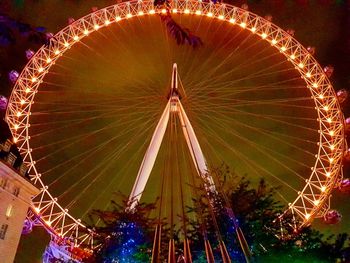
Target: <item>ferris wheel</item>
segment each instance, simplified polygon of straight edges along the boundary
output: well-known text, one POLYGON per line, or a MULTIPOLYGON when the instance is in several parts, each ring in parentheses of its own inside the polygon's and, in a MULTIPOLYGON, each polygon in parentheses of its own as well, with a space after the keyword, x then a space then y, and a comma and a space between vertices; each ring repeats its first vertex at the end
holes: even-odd
POLYGON ((9 101, 6 118, 33 182, 42 190, 33 200, 32 211, 53 236, 72 239, 74 244, 94 246, 94 233, 82 223, 94 207, 106 209, 114 192, 121 191, 128 196, 131 210, 142 200, 151 201, 157 197, 164 158, 167 154, 166 145, 177 144, 181 149, 181 169, 194 172, 207 183, 209 191, 215 191, 215 182, 206 172, 210 167, 224 162, 241 174, 251 175, 253 181, 260 176, 264 176, 269 184, 283 187, 277 194, 287 207, 280 220, 286 215, 292 215, 295 229, 308 225, 314 218, 321 217, 328 211, 331 191, 338 185, 342 176, 342 160, 345 149, 344 118, 335 92, 325 72, 312 55, 312 50, 304 48, 293 36, 292 32, 282 30, 268 19, 232 5, 192 0, 178 1, 171 1, 170 13, 202 38, 204 45, 197 49, 178 45, 169 36, 156 15, 166 13, 165 9, 155 8, 152 1, 132 1, 103 8, 75 21, 58 33, 32 57, 18 78, 9 101), (183 143, 175 142, 165 134, 174 112, 179 119, 177 134, 182 137, 183 143))

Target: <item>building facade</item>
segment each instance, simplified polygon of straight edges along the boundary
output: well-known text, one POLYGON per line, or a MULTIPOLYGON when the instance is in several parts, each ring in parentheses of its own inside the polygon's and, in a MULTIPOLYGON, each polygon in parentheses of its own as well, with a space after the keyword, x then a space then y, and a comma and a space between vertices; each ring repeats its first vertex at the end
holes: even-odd
POLYGON ((14 260, 16 252, 22 232, 23 226, 32 197, 38 194, 39 190, 31 184, 27 175, 27 166, 23 163, 16 147, 8 138, 5 142, 0 143, 0 255, 2 263, 12 263, 14 260))

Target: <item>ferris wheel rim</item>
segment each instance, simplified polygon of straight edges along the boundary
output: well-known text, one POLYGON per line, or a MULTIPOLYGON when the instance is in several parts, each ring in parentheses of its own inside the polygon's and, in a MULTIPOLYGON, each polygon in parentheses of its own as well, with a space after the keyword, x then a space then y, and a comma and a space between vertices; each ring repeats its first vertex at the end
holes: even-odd
MULTIPOLYGON (((318 152, 310 176, 302 190, 298 193, 298 197, 288 206, 286 213, 290 212, 296 218, 302 221, 300 227, 311 223, 313 218, 326 212, 328 199, 331 191, 338 182, 341 176, 341 163, 345 147, 344 132, 344 119, 334 90, 329 80, 318 63, 308 51, 292 36, 271 22, 249 11, 227 4, 215 4, 194 0, 176 1, 171 1, 171 12, 183 15, 192 15, 203 16, 224 21, 247 30, 252 34, 260 36, 263 41, 267 41, 286 57, 294 66, 304 80, 313 98, 318 116, 319 132, 318 152)), ((77 245, 84 243, 93 244, 93 231, 88 229, 77 219, 70 214, 50 193, 48 188, 41 179, 41 175, 37 170, 31 153, 29 128, 30 122, 31 106, 42 80, 56 60, 68 49, 85 37, 101 28, 125 19, 131 19, 135 17, 164 13, 164 9, 156 9, 151 1, 143 1, 137 0, 109 6, 91 13, 77 20, 57 33, 47 46, 41 47, 24 68, 17 81, 11 94, 6 114, 6 118, 14 138, 14 142, 19 144, 19 148, 34 183, 41 187, 41 192, 38 196, 40 201, 33 203, 32 209, 49 231, 59 237, 72 237, 77 245)))

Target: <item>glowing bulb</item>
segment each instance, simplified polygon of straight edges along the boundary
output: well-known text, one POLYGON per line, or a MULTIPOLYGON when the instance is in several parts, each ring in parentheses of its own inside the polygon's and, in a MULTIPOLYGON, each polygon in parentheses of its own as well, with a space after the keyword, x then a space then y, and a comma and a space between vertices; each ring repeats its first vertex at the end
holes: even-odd
POLYGON ((185 9, 184 12, 185 14, 189 14, 190 13, 189 9, 185 9))
POLYGON ((233 18, 232 18, 228 21, 233 24, 234 24, 236 20, 233 18))
POLYGON ((21 105, 25 104, 25 100, 22 99, 20 102, 21 105))
POLYGON ((17 130, 19 126, 18 124, 15 124, 14 127, 15 130, 17 130))
POLYGON ((289 57, 293 60, 295 59, 295 55, 293 54, 289 57))
POLYGON ((271 41, 274 46, 277 42, 277 40, 273 39, 271 40, 273 41, 271 41))
POLYGON ((323 186, 321 188, 321 192, 325 192, 326 188, 327 187, 323 186))
POLYGON ((39 68, 38 69, 39 74, 40 73, 43 72, 44 69, 41 67, 39 68))
POLYGON ((69 45, 66 41, 64 44, 65 47, 68 47, 69 45))
POLYGON ((30 88, 26 88, 25 92, 28 93, 31 91, 30 88))
POLYGON ((76 34, 73 38, 75 42, 76 41, 79 39, 77 35, 76 34))
POLYGON ((333 130, 328 133, 332 136, 334 136, 334 131, 333 130))
POLYGON ((267 35, 266 33, 262 33, 261 37, 264 39, 268 36, 267 35))
POLYGON ((330 177, 331 173, 330 172, 326 172, 326 177, 330 177))
POLYGON ((35 77, 34 76, 31 80, 33 83, 37 81, 37 78, 35 77))
POLYGON ((223 20, 224 18, 224 16, 223 15, 219 15, 218 18, 218 19, 223 20))
POLYGON ((202 14, 201 13, 201 11, 200 10, 196 10, 195 14, 198 15, 202 14))
POLYGON ((37 207, 34 208, 35 212, 39 213, 40 211, 41 210, 37 207))
POLYGON ((286 47, 284 46, 282 46, 281 49, 282 51, 286 51, 286 47))
POLYGON ((95 30, 98 30, 99 29, 99 25, 95 24, 94 27, 95 30))
POLYGON ((49 221, 45 221, 45 223, 49 226, 51 226, 51 222, 49 221))
POLYGON ((332 119, 331 118, 327 118, 327 122, 330 123, 332 122, 332 119))
POLYGON ((320 94, 319 97, 320 99, 324 99, 324 98, 323 94, 320 94))
POLYGON ((55 52, 55 55, 58 55, 59 54, 59 50, 55 50, 54 54, 55 52))
POLYGON ((130 14, 129 12, 126 16, 127 18, 131 18, 132 16, 131 12, 130 14))
POLYGON ((315 88, 318 88, 318 84, 317 83, 313 83, 313 85, 311 85, 315 88))
POLYGON ((319 205, 320 201, 318 200, 314 200, 314 203, 316 206, 319 205))
POLYGON ((299 68, 304 68, 304 64, 302 63, 300 63, 298 64, 299 68))
POLYGON ((18 140, 18 138, 14 137, 13 140, 13 141, 15 144, 18 140))
POLYGON ((214 15, 210 12, 208 12, 207 15, 208 17, 212 17, 214 15))
POLYGON ((21 115, 21 112, 17 112, 16 115, 18 117, 22 116, 21 115))
POLYGON ((166 9, 162 9, 161 12, 162 14, 166 14, 166 9))
POLYGON ((311 73, 309 72, 307 72, 306 75, 307 78, 310 78, 311 77, 311 73))
POLYGON ((246 26, 246 23, 244 22, 243 22, 239 25, 243 28, 247 27, 246 26))
POLYGON ((324 110, 327 111, 329 110, 329 107, 328 106, 324 106, 324 110))
POLYGON ((334 159, 335 158, 329 158, 329 162, 332 163, 333 163, 334 159))
POLYGON ((119 17, 118 15, 115 19, 116 21, 120 21, 121 19, 120 15, 119 17))
POLYGON ((149 11, 149 14, 155 14, 155 9, 154 11, 153 9, 149 11))
POLYGON ((310 214, 308 213, 305 214, 305 219, 309 219, 310 218, 310 214))
POLYGON ((335 147, 334 145, 331 145, 330 148, 332 151, 336 148, 335 147))
POLYGON ((111 22, 109 20, 105 20, 105 25, 109 25, 111 22))
POLYGON ((89 33, 89 32, 86 28, 84 31, 84 35, 88 35, 89 33))
POLYGON ((143 11, 139 11, 138 15, 140 16, 144 15, 144 12, 143 11))
POLYGON ((172 11, 173 13, 177 13, 177 9, 173 9, 172 11))
POLYGON ((50 63, 52 61, 51 58, 47 58, 46 61, 48 63, 50 63))

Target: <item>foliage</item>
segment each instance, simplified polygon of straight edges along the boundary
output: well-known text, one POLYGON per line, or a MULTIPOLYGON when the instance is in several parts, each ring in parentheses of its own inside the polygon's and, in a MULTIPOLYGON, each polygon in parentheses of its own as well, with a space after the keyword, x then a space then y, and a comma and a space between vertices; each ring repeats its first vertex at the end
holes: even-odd
MULTIPOLYGON (((349 238, 347 234, 343 234, 326 238, 319 232, 309 227, 303 229, 296 233, 288 226, 290 222, 282 226, 285 235, 281 239, 281 226, 277 219, 282 211, 282 207, 275 197, 277 189, 268 186, 262 178, 256 186, 244 177, 237 176, 226 167, 224 166, 209 171, 216 182, 217 193, 212 195, 207 193, 204 186, 197 186, 194 192, 198 194, 194 201, 194 207, 188 207, 188 213, 194 213, 196 220, 188 220, 187 236, 190 241, 190 245, 193 262, 206 262, 206 258, 204 246, 204 240, 209 240, 216 261, 221 263, 221 255, 218 241, 223 241, 231 258, 234 262, 245 262, 244 255, 241 249, 236 233, 239 227, 243 232, 252 254, 251 262, 281 262, 281 258, 286 262, 350 262, 350 253, 349 238)), ((96 228, 97 232, 101 233, 103 246, 95 254, 94 262, 149 262, 152 249, 152 243, 156 221, 149 218, 150 212, 155 208, 155 204, 148 205, 140 204, 136 213, 125 212, 126 200, 122 205, 118 205, 114 202, 115 209, 111 211, 95 211, 94 215, 103 221, 105 226, 96 228), (125 245, 129 248, 130 252, 124 253, 125 245), (134 225, 134 229, 130 230, 130 225, 134 225), (130 237, 134 239, 134 243, 130 241, 130 237), (136 245, 130 247, 131 243, 136 245)), ((163 223, 162 247, 162 259, 166 258, 167 250, 167 243, 169 239, 169 227, 163 223)), ((182 255, 182 237, 179 230, 175 235, 177 255, 182 255)))

